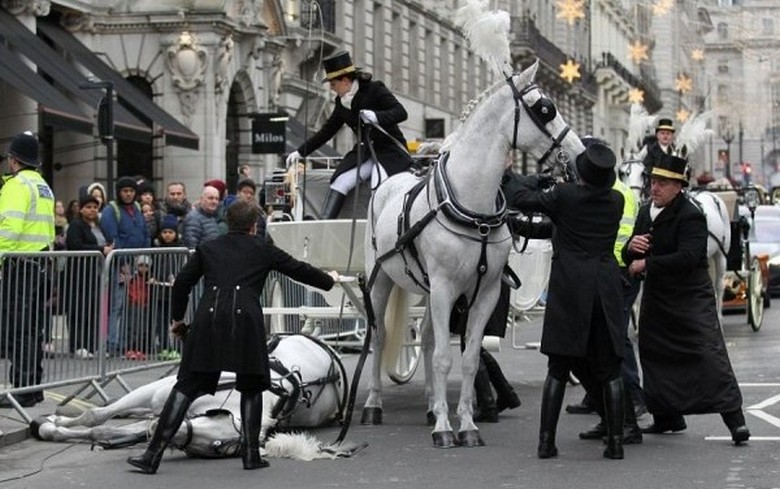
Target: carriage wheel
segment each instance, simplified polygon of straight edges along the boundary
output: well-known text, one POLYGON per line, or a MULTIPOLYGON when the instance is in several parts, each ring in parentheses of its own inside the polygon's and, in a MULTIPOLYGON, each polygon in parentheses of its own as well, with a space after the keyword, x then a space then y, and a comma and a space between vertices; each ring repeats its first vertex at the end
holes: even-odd
POLYGON ((387 372, 390 379, 397 384, 404 384, 410 381, 415 373, 419 363, 421 355, 420 334, 420 326, 422 322, 422 318, 412 318, 407 327, 403 345, 399 353, 397 362, 395 366, 387 372))
MULTIPOLYGON (((285 303, 283 286, 280 280, 273 280, 269 289, 270 307, 277 308, 284 307, 285 303)), ((269 328, 270 334, 282 334, 287 332, 285 322, 285 317, 282 315, 271 315, 269 321, 269 328)))
POLYGON ((747 279, 746 293, 748 316, 748 321, 753 331, 757 332, 761 327, 763 319, 764 300, 763 291, 763 283, 759 258, 753 257, 750 263, 750 267, 747 279))

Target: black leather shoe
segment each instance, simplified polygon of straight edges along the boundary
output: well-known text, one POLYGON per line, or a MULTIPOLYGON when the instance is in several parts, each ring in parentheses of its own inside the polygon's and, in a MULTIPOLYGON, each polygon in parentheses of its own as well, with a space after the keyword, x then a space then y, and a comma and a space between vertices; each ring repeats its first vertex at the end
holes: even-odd
POLYGON ((668 432, 678 432, 687 429, 687 425, 684 420, 681 420, 677 422, 665 423, 667 422, 661 423, 656 422, 646 427, 641 429, 641 432, 645 434, 662 434, 668 432))
POLYGON ((590 429, 586 431, 579 433, 579 438, 583 440, 599 440, 607 436, 607 429, 605 424, 601 421, 590 429))
POLYGON ((642 444, 643 440, 642 431, 638 425, 631 426, 625 425, 623 432, 623 445, 634 444, 642 444))
POLYGON ((634 407, 635 417, 638 418, 642 416, 648 412, 646 405, 643 403, 636 403, 638 404, 634 404, 634 407))
POLYGON ((740 445, 743 443, 748 441, 751 435, 746 425, 742 425, 731 430, 732 440, 735 445, 740 445))
POLYGON ((513 409, 521 406, 521 401, 513 389, 505 393, 498 393, 496 400, 496 407, 499 413, 508 409, 513 409))
POLYGON ((477 407, 474 413, 473 421, 478 422, 497 423, 499 422, 498 411, 496 408, 485 408, 477 407))

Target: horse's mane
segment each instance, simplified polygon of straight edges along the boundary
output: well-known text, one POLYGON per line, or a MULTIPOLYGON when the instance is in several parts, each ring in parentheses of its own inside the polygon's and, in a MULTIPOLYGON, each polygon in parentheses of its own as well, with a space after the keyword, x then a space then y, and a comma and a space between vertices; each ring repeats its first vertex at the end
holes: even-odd
POLYGON ((504 80, 500 80, 481 92, 469 101, 464 108, 459 118, 461 124, 446 137, 440 148, 440 152, 445 152, 449 150, 467 121, 470 115, 486 100, 497 90, 507 82, 504 80))

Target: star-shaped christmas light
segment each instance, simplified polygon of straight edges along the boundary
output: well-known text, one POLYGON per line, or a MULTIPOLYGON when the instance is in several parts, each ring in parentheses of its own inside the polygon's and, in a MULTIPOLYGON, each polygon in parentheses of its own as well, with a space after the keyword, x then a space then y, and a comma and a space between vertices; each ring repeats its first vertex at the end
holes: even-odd
POLYGON ((629 56, 632 61, 637 64, 641 63, 644 60, 649 60, 648 54, 647 54, 649 46, 644 44, 639 41, 636 41, 629 45, 629 56))
POLYGON ((573 25, 577 19, 581 19, 585 17, 584 10, 584 0, 557 0, 556 5, 558 11, 555 18, 565 19, 569 25, 573 25))
POLYGON ((576 63, 569 59, 566 63, 559 65, 561 71, 559 76, 564 79, 571 83, 576 79, 581 77, 580 72, 579 74, 580 64, 576 63))
POLYGON ((704 50, 699 48, 697 48, 692 50, 691 55, 691 59, 694 61, 700 61, 704 60, 704 50))
POLYGON ((690 116, 690 112, 684 108, 680 108, 676 113, 676 118, 678 122, 683 123, 688 120, 690 116))
POLYGON ((652 5, 653 14, 657 16, 662 16, 668 13, 673 5, 673 0, 659 0, 652 5))
POLYGON ((693 87, 692 84, 693 84, 692 79, 683 73, 678 75, 678 76, 675 82, 675 86, 677 91, 682 93, 686 93, 691 91, 693 87))
POLYGON ((644 102, 644 91, 640 89, 636 88, 631 88, 629 92, 628 98, 630 103, 634 104, 635 103, 640 104, 644 102))

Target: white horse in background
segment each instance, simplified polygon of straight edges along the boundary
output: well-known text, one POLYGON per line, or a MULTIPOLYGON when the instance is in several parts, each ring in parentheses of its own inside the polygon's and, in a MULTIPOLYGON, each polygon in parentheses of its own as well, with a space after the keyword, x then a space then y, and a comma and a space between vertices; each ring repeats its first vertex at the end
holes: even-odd
POLYGON ((584 147, 551 102, 533 82, 539 62, 519 74, 509 77, 477 104, 459 129, 445 143, 446 152, 423 179, 409 174, 397 174, 379 185, 371 200, 365 239, 366 271, 369 275, 370 297, 376 319, 372 368, 362 422, 366 424, 380 424, 382 420, 381 373, 383 347, 402 323, 385 322, 385 315, 391 291, 396 285, 408 293, 428 295, 428 306, 421 333, 429 412, 435 414, 434 447, 479 446, 484 444, 473 420, 474 380, 479 358, 479 349, 485 325, 497 302, 502 271, 507 261, 512 242, 508 229, 504 224, 505 202, 499 189, 509 150, 518 149, 561 171, 584 147), (449 323, 453 305, 460 296, 465 296, 470 304, 462 369, 460 396, 457 409, 460 425, 457 438, 449 422, 446 396, 447 378, 452 365, 449 323))
MULTIPOLYGON (((727 256, 731 243, 731 220, 730 211, 722 198, 713 192, 701 190, 688 191, 688 197, 704 214, 707 221, 708 237, 707 246, 708 268, 713 285, 719 319, 722 324, 722 307, 725 284, 724 280, 727 269, 727 256)), ((623 162, 619 171, 620 177, 624 183, 634 190, 639 202, 643 203, 649 199, 646 189, 648 185, 643 162, 639 154, 623 162)))
MULTIPOLYGON (((264 454, 273 457, 286 457, 304 460, 351 455, 359 447, 346 445, 325 446, 309 435, 278 433, 269 437, 268 433, 280 428, 322 426, 341 419, 345 405, 347 377, 338 355, 333 349, 316 339, 301 334, 281 338, 275 345, 273 340, 269 346, 271 365, 272 389, 263 393, 263 412, 260 439, 264 444, 264 454)), ((48 441, 72 441, 85 440, 110 448, 119 448, 145 441, 154 430, 156 420, 176 380, 176 376, 169 376, 133 390, 109 405, 90 409, 76 417, 53 415, 34 421, 31 427, 35 438, 48 441), (147 419, 121 426, 103 424, 111 419, 130 415, 147 417, 147 419)), ((235 374, 226 372, 221 375, 219 390, 212 396, 201 396, 193 402, 182 425, 172 440, 172 445, 192 457, 213 458, 237 456, 239 448, 240 416, 240 394, 233 390, 235 374)))

